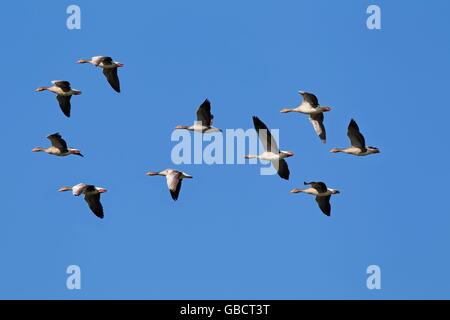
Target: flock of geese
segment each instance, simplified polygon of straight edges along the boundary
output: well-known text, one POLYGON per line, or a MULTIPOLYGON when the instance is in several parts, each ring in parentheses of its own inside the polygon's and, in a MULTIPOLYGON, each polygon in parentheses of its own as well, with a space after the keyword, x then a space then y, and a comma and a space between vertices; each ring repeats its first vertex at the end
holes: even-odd
MULTIPOLYGON (((270 161, 281 178, 288 180, 290 175, 289 167, 285 159, 294 156, 293 152, 280 150, 268 127, 258 117, 254 116, 252 122, 265 151, 258 155, 246 155, 246 159, 257 159, 270 161)), ((300 105, 294 108, 283 108, 280 113, 299 113, 307 115, 316 133, 323 143, 326 143, 326 130, 324 124, 324 113, 331 111, 330 107, 320 105, 317 97, 311 93, 301 91, 299 92, 303 99, 300 105)), ((335 153, 343 153, 355 156, 366 156, 380 152, 379 148, 367 146, 364 137, 355 120, 351 119, 346 133, 350 141, 350 146, 346 148, 334 148, 329 151, 335 153)), ((92 212, 99 218, 104 219, 104 211, 100 200, 101 194, 107 192, 105 188, 83 183, 70 187, 63 187, 59 189, 60 192, 71 191, 74 196, 84 195, 84 198, 92 212)), ((315 196, 316 202, 323 213, 328 216, 332 215, 330 200, 332 195, 339 194, 338 190, 330 188, 323 182, 306 182, 303 184, 309 188, 291 190, 291 193, 303 193, 315 196)), ((55 94, 61 110, 65 116, 71 118, 71 97, 82 94, 80 90, 72 89, 69 81, 56 80, 50 82, 54 85, 47 87, 38 87, 36 92, 49 91, 55 94)), ((118 69, 124 67, 122 63, 115 61, 110 57, 104 56, 97 56, 88 60, 84 59, 78 60, 77 63, 84 64, 88 63, 101 68, 109 84, 116 92, 120 93, 120 81, 118 75, 118 69)), ((211 103, 207 98, 197 110, 197 119, 192 126, 180 125, 174 129, 194 131, 204 134, 223 131, 212 126, 214 117, 211 112, 211 103)), ((70 155, 83 156, 79 149, 68 147, 66 142, 58 132, 48 136, 51 146, 46 148, 38 147, 34 148, 31 152, 41 152, 60 157, 65 157, 70 155)), ((167 185, 173 200, 177 201, 181 188, 182 180, 194 178, 187 173, 172 169, 168 169, 158 172, 147 172, 148 176, 165 176, 167 185)))

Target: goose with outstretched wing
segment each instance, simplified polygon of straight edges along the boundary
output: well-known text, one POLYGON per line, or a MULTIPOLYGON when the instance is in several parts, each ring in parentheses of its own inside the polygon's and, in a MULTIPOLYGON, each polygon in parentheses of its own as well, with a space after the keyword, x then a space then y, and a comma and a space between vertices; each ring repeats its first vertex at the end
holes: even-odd
POLYGON ((272 163, 277 172, 280 177, 284 179, 289 180, 290 171, 287 163, 284 158, 286 158, 294 156, 294 153, 290 151, 283 151, 279 150, 277 143, 270 132, 267 126, 257 117, 253 116, 254 127, 263 146, 265 150, 264 152, 258 155, 246 155, 245 157, 248 159, 257 159, 269 161, 272 163))

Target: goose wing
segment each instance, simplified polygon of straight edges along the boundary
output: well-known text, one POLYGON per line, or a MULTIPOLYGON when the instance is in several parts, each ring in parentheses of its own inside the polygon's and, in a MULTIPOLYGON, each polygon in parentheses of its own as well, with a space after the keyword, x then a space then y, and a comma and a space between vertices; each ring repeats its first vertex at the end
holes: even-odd
POLYGON ((92 58, 92 62, 93 62, 95 66, 99 66, 102 62, 105 65, 111 65, 113 63, 113 59, 111 57, 105 56, 97 56, 92 58))
POLYGON ((273 161, 272 163, 274 167, 277 171, 278 175, 282 178, 286 180, 289 180, 290 173, 287 162, 283 159, 279 159, 281 160, 273 161))
POLYGON ((73 96, 67 96, 57 95, 56 97, 60 107, 62 111, 66 117, 70 118, 71 112, 71 97, 73 96))
POLYGON ((92 212, 99 218, 102 219, 104 218, 104 214, 103 207, 100 201, 101 195, 101 194, 97 192, 96 188, 92 185, 87 185, 84 191, 85 196, 84 198, 92 212))
POLYGON ((69 92, 71 90, 71 86, 70 82, 66 81, 56 80, 51 82, 55 85, 55 86, 59 88, 64 92, 69 92))
POLYGON ((326 131, 323 121, 324 123, 324 115, 321 111, 321 113, 313 114, 310 115, 310 120, 316 133, 322 141, 324 143, 326 143, 326 131))
POLYGON ((214 117, 211 113, 211 106, 210 102, 207 98, 200 106, 197 111, 197 121, 202 123, 203 126, 209 127, 213 124, 212 123, 214 117))
POLYGON ((331 206, 330 201, 331 195, 327 196, 317 196, 316 198, 316 202, 317 202, 319 207, 324 214, 328 216, 332 215, 331 214, 331 206))
MULTIPOLYGON (((120 81, 118 75, 118 68, 116 67, 114 68, 105 68, 103 69, 103 73, 111 87, 117 92, 120 93, 121 89, 120 88, 120 81)), ((105 64, 104 60, 103 63, 105 64)))
POLYGON ((314 94, 306 92, 301 92, 301 96, 302 95, 305 102, 309 103, 312 107, 316 108, 319 106, 319 102, 317 97, 314 94))
POLYGON ((182 182, 182 173, 177 171, 171 173, 166 176, 167 185, 169 189, 172 199, 176 201, 178 199, 181 188, 182 182))
POLYGON ((48 138, 51 142, 53 147, 57 148, 58 149, 63 153, 67 152, 68 150, 67 144, 66 142, 59 133, 57 133, 47 136, 47 140, 48 138))
POLYGON ((279 150, 276 142, 271 133, 267 127, 258 117, 254 116, 253 115, 253 119, 254 127, 264 148, 267 152, 279 153, 279 150))
POLYGON ((354 119, 351 119, 348 129, 347 135, 350 140, 352 146, 364 150, 366 149, 366 145, 364 136, 360 133, 359 127, 354 119))
POLYGON ((303 184, 308 185, 309 185, 313 188, 316 189, 318 193, 324 193, 328 191, 328 189, 325 183, 323 182, 306 182, 303 184))

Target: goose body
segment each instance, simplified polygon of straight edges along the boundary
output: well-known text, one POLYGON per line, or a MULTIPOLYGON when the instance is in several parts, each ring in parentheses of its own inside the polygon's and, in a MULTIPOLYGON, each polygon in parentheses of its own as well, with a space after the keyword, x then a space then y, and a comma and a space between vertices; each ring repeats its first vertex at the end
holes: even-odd
POLYGON ((302 189, 295 189, 291 190, 291 193, 303 193, 315 196, 316 197, 316 201, 318 205, 321 210, 325 215, 330 216, 331 214, 331 206, 330 202, 331 196, 340 193, 338 190, 334 189, 328 188, 324 182, 304 182, 304 185, 310 186, 310 188, 302 189))
POLYGON ((170 192, 171 196, 174 201, 177 201, 178 199, 181 188, 183 178, 184 179, 192 179, 193 177, 187 173, 172 169, 168 169, 158 172, 153 172, 151 171, 146 174, 148 176, 165 176, 166 178, 167 185, 170 192))
POLYGON ((351 119, 348 128, 347 135, 350 141, 351 146, 346 148, 334 148, 329 151, 335 153, 343 153, 352 155, 357 156, 367 156, 367 155, 380 153, 379 149, 375 147, 366 146, 365 138, 361 133, 358 125, 354 119, 351 119))
POLYGON ((248 155, 244 156, 248 159, 256 158, 262 160, 271 161, 272 164, 277 171, 278 175, 285 180, 289 180, 290 173, 287 162, 284 159, 291 157, 295 154, 290 151, 283 151, 279 150, 276 142, 266 125, 261 121, 258 117, 254 116, 253 119, 254 126, 260 140, 265 150, 264 152, 258 155, 248 155))
POLYGON ((101 194, 107 192, 107 190, 103 188, 92 185, 84 184, 83 182, 72 187, 62 187, 57 191, 62 192, 71 191, 74 196, 79 196, 83 194, 86 202, 91 210, 98 218, 103 219, 104 217, 104 212, 103 207, 100 201, 101 194))
POLYGON ((118 68, 125 67, 122 63, 115 61, 110 57, 106 56, 97 56, 90 59, 82 59, 78 60, 78 63, 83 64, 88 63, 103 69, 103 73, 111 87, 117 92, 119 93, 121 92, 120 85, 120 81, 118 75, 118 68))
POLYGON ((181 129, 198 132, 204 133, 221 132, 221 129, 213 127, 212 125, 214 117, 211 113, 211 103, 207 98, 200 106, 197 111, 197 119, 194 125, 188 126, 179 125, 174 129, 181 129))
POLYGON ((36 92, 49 91, 56 94, 56 97, 62 112, 63 112, 66 117, 71 117, 71 99, 73 95, 80 95, 82 92, 78 90, 72 89, 69 81, 56 80, 52 81, 53 86, 45 87, 40 87, 35 90, 36 92))
POLYGON ((295 112, 309 115, 309 119, 316 133, 319 137, 323 143, 326 143, 326 130, 324 124, 324 113, 332 110, 330 107, 320 106, 318 99, 314 94, 306 92, 300 91, 299 94, 303 96, 303 100, 301 104, 295 108, 285 108, 280 111, 282 113, 286 113, 295 112))
POLYGON ((83 157, 80 150, 72 148, 68 148, 66 142, 59 133, 57 133, 47 136, 47 140, 48 138, 52 144, 53 145, 47 148, 37 147, 33 149, 32 148, 32 152, 44 152, 48 154, 63 157, 71 155, 75 155, 83 157))

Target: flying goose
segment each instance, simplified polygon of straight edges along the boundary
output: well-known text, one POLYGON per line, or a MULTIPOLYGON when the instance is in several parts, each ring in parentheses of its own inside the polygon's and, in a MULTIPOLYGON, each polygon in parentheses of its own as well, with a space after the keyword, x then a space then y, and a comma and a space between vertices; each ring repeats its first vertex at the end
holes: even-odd
POLYGON ((40 87, 35 90, 37 92, 46 91, 46 90, 57 94, 56 98, 57 98, 60 107, 62 111, 66 117, 70 117, 71 113, 71 99, 72 95, 79 95, 82 93, 81 91, 72 89, 69 81, 54 80, 53 82, 52 80, 53 86, 47 87, 40 87))
POLYGON ((253 115, 253 121, 255 129, 263 146, 266 151, 258 155, 246 155, 245 158, 249 159, 253 159, 255 158, 268 161, 271 161, 279 176, 284 179, 289 180, 290 173, 287 162, 283 159, 294 156, 294 153, 290 151, 282 151, 278 149, 277 143, 271 134, 269 130, 265 124, 257 117, 253 115))
POLYGON ((297 107, 292 109, 288 108, 284 108, 279 112, 284 113, 295 112, 299 113, 308 114, 311 123, 316 133, 322 141, 324 143, 326 143, 326 132, 324 124, 324 112, 332 111, 330 107, 320 106, 317 98, 314 94, 306 92, 300 91, 299 94, 303 96, 303 100, 301 104, 297 107))
POLYGON ((183 129, 191 131, 202 132, 202 133, 221 132, 221 129, 212 126, 214 116, 211 113, 211 103, 207 98, 200 106, 197 111, 197 121, 191 126, 185 126, 179 125, 174 129, 183 129))
POLYGON ((186 173, 172 169, 166 169, 166 170, 158 172, 149 172, 145 175, 150 176, 165 176, 166 178, 167 185, 169 189, 171 196, 174 201, 178 200, 179 194, 181 189, 182 181, 182 180, 186 178, 190 179, 194 178, 186 173))
POLYGON ((120 83, 118 75, 118 68, 125 66, 122 63, 115 61, 110 57, 104 56, 97 56, 90 59, 91 60, 82 59, 78 60, 77 63, 84 64, 89 63, 95 66, 103 69, 103 73, 111 87, 117 92, 120 93, 120 83))
POLYGON ((57 133, 47 136, 47 140, 48 138, 53 146, 46 148, 37 147, 33 149, 32 148, 32 152, 45 152, 45 153, 53 155, 62 157, 70 155, 75 155, 83 157, 80 150, 72 148, 68 148, 66 142, 59 133, 57 133))
POLYGON ((304 182, 304 185, 308 185, 312 187, 305 189, 295 189, 291 190, 291 193, 303 193, 312 195, 316 196, 316 200, 321 210, 325 215, 330 216, 331 214, 331 210, 330 199, 332 195, 341 193, 335 189, 328 188, 324 182, 304 182))
POLYGON ((101 194, 107 192, 107 190, 103 188, 97 187, 93 185, 84 184, 83 182, 72 187, 63 187, 58 190, 59 192, 72 191, 74 196, 79 196, 84 193, 84 198, 92 212, 99 218, 102 219, 104 218, 104 214, 103 207, 100 201, 101 194))
POLYGON ((361 133, 357 124, 355 120, 352 118, 348 127, 347 135, 351 143, 351 147, 345 148, 344 149, 338 148, 334 148, 329 151, 335 153, 344 153, 353 155, 358 156, 367 156, 367 155, 380 153, 379 149, 375 147, 370 147, 366 146, 364 137, 361 133))

